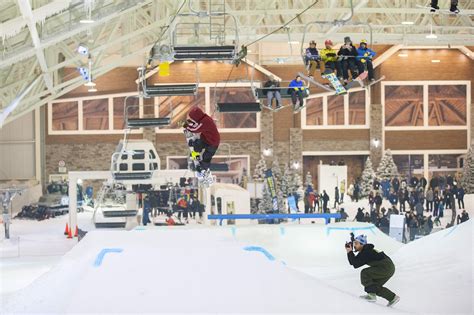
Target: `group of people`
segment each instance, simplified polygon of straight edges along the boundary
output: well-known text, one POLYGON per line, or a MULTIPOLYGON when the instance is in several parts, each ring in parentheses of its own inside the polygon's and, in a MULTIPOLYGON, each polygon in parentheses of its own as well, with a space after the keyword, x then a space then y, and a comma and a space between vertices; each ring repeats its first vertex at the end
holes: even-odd
POLYGON ((197 219, 196 213, 201 220, 204 211, 204 207, 197 197, 196 190, 186 187, 180 187, 177 183, 176 185, 165 189, 153 191, 149 191, 145 193, 139 193, 138 206, 143 208, 142 219, 142 224, 145 225, 151 223, 151 218, 161 215, 166 215, 167 217, 166 223, 173 225, 175 224, 172 218, 173 214, 176 213, 180 223, 182 216, 187 224, 189 217, 197 219))
MULTIPOLYGON (((308 95, 308 91, 304 81, 302 80, 301 76, 297 75, 290 83, 287 88, 288 92, 291 96, 293 107, 295 111, 304 106, 304 98, 308 95)), ((275 110, 282 108, 282 102, 280 82, 273 77, 269 77, 267 81, 264 84, 264 93, 267 98, 267 107, 272 108, 273 99, 277 100, 275 110)))
MULTIPOLYGON (((388 229, 390 225, 390 214, 401 214, 405 213, 405 220, 406 228, 409 240, 414 240, 417 235, 427 235, 431 233, 434 224, 440 225, 440 218, 444 217, 444 209, 450 209, 455 210, 456 206, 463 211, 456 218, 452 217, 452 222, 456 221, 458 224, 468 220, 469 216, 465 208, 464 199, 465 192, 463 187, 458 185, 455 177, 450 176, 434 176, 429 182, 423 177, 419 178, 415 177, 409 178, 411 180, 394 178, 390 180, 381 180, 375 179, 373 183, 373 190, 369 193, 368 200, 370 210, 370 214, 358 211, 355 220, 365 222, 371 222, 375 224, 383 231, 388 233, 388 229), (381 206, 383 199, 387 199, 392 206, 387 210, 381 206)), ((453 215, 457 212, 453 211, 453 215)))
POLYGON ((339 51, 333 48, 334 46, 333 42, 329 39, 325 41, 325 48, 318 52, 316 41, 311 41, 305 52, 305 62, 307 67, 308 75, 313 78, 316 70, 316 69, 321 68, 321 61, 323 64, 325 69, 321 73, 326 73, 335 72, 340 82, 349 83, 349 70, 353 80, 366 71, 368 72, 368 79, 371 81, 375 81, 372 60, 376 54, 373 50, 369 48, 366 40, 361 40, 358 48, 354 46, 350 37, 344 37, 344 44, 340 47, 339 51))

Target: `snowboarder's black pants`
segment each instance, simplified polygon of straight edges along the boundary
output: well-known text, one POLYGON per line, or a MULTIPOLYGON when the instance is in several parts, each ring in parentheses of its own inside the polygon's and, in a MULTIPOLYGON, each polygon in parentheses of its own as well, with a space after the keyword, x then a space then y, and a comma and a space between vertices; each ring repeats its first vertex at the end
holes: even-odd
POLYGON ((426 207, 427 211, 431 212, 433 209, 433 201, 430 201, 426 200, 426 207))
POLYGON ((346 59, 341 61, 342 65, 342 72, 344 80, 348 80, 349 78, 349 69, 351 72, 353 80, 354 79, 358 76, 356 63, 355 58, 348 58, 346 59))
POLYGON ((363 73, 365 70, 365 66, 363 65, 366 65, 368 73, 368 79, 370 80, 374 78, 374 70, 373 65, 371 60, 367 59, 365 59, 365 63, 364 64, 361 60, 357 60, 357 64, 359 72, 359 74, 363 73))
POLYGON ((194 151, 198 152, 202 152, 204 149, 204 151, 201 156, 200 167, 203 169, 209 169, 209 167, 211 163, 212 158, 216 152, 218 148, 219 147, 211 146, 200 139, 198 139, 194 141, 193 145, 194 151))
MULTIPOLYGON (((434 7, 438 6, 438 0, 431 0, 431 6, 436 6, 434 7)), ((451 6, 457 6, 458 4, 458 0, 451 0, 451 6)))
POLYGON ((361 271, 361 283, 367 293, 374 293, 378 296, 382 297, 389 301, 393 300, 395 296, 395 293, 383 286, 393 275, 395 272, 395 266, 390 258, 385 258, 384 260, 372 262, 370 267, 366 268, 361 271))
POLYGON ((294 88, 291 92, 291 97, 293 105, 296 106, 298 99, 299 101, 299 106, 303 106, 304 102, 303 95, 303 91, 299 90, 294 90, 294 88))
POLYGON ((465 205, 464 207, 464 202, 463 198, 458 198, 458 205, 459 209, 464 209, 465 205))

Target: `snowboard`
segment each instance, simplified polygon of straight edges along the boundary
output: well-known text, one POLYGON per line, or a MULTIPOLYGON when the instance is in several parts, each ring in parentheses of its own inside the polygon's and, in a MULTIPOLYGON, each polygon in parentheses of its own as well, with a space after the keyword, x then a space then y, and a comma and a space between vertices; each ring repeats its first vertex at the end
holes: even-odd
POLYGON ((196 140, 200 138, 195 134, 191 132, 186 129, 182 129, 185 136, 187 146, 188 146, 190 153, 187 158, 188 164, 188 169, 193 172, 194 172, 195 177, 198 179, 198 183, 206 187, 208 187, 214 183, 214 180, 211 172, 209 171, 205 177, 200 176, 197 171, 197 167, 198 167, 200 163, 199 158, 195 159, 193 159, 191 155, 194 150, 192 143, 196 140))
POLYGON ((312 84, 317 86, 327 91, 334 92, 334 89, 331 88, 303 74, 302 72, 298 72, 298 75, 305 80, 306 80, 312 84))
POLYGON ((331 73, 323 74, 322 77, 328 79, 332 86, 333 86, 336 93, 336 95, 340 95, 348 93, 347 92, 346 88, 343 86, 337 77, 332 71, 331 73))
POLYGON ((378 79, 374 81, 369 82, 369 84, 367 84, 367 87, 371 86, 385 79, 385 76, 383 76, 378 79))

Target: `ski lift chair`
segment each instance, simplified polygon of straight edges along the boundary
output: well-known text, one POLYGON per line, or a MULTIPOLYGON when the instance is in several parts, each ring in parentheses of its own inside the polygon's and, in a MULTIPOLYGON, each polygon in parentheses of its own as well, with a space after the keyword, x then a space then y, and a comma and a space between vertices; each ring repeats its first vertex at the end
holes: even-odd
POLYGON ((171 48, 174 59, 179 61, 190 60, 225 61, 233 61, 238 54, 239 41, 238 26, 237 19, 233 15, 223 12, 198 12, 191 9, 191 13, 184 13, 176 15, 180 18, 187 17, 194 18, 198 20, 206 19, 206 22, 198 22, 176 23, 172 29, 170 38, 171 44, 171 48), (195 45, 178 43, 177 38, 178 30, 189 28, 187 33, 191 32, 200 42, 199 33, 199 28, 202 26, 208 28, 210 41, 215 41, 205 45, 200 43, 195 45), (230 17, 233 23, 234 35, 234 39, 231 44, 224 44, 226 28, 225 22, 221 24, 212 23, 212 20, 218 18, 225 20, 226 17, 230 17))
POLYGON ((196 63, 196 74, 197 82, 190 84, 178 84, 174 83, 170 84, 163 84, 149 85, 147 84, 146 73, 147 71, 145 67, 138 68, 139 76, 139 86, 141 86, 144 97, 172 96, 189 96, 196 95, 198 91, 199 79, 198 67, 196 63))

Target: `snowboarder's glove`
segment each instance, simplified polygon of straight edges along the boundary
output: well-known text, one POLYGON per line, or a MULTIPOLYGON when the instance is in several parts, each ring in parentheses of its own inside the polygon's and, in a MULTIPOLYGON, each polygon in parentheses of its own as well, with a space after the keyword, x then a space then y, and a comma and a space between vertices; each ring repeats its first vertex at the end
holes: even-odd
POLYGON ((193 150, 191 153, 191 157, 193 160, 197 160, 200 155, 200 153, 196 151, 193 150))

